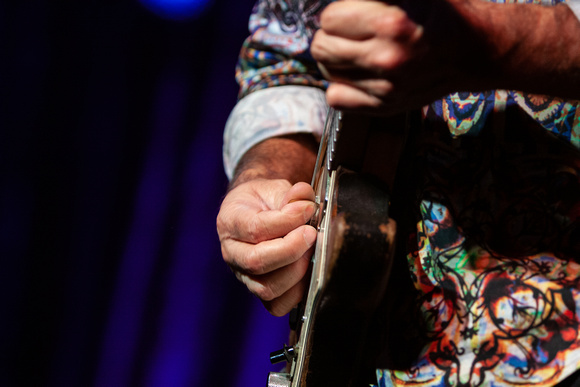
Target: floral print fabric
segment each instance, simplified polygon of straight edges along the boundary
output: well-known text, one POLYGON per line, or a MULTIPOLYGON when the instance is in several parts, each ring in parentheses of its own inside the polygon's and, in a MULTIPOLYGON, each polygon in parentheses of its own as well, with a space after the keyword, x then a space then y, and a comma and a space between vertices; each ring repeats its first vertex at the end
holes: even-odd
MULTIPOLYGON (((417 150, 411 171, 416 195, 416 230, 411 236, 407 258, 408 272, 417 291, 417 304, 420 310, 425 343, 410 367, 377 370, 379 385, 465 386, 470 385, 553 385, 580 368, 580 204, 580 102, 512 91, 496 90, 479 93, 454 93, 424 108, 422 126, 415 137, 417 150)), ((290 85, 326 88, 308 52, 309 43, 318 25, 318 14, 330 1, 260 0, 255 6, 250 23, 251 35, 244 44, 236 73, 241 97, 273 86, 290 85)), ((252 137, 268 119, 261 119, 244 134, 246 148, 253 143, 252 137)), ((311 132, 320 133, 320 120, 315 120, 311 132)), ((323 103, 318 101, 312 108, 319 111, 323 103)), ((230 119, 233 127, 238 119, 234 113, 230 119)), ((277 94, 279 104, 285 103, 282 94, 277 94)), ((244 131, 243 125, 238 125, 236 131, 244 131)))

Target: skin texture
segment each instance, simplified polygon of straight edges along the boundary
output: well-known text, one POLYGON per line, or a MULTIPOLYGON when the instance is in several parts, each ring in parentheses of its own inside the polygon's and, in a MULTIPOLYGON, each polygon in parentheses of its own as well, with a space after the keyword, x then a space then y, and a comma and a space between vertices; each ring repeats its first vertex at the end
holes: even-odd
MULTIPOLYGON (((477 0, 444 0, 404 1, 392 5, 381 1, 345 0, 331 3, 321 14, 321 29, 316 33, 310 49, 326 78, 333 82, 327 91, 327 101, 335 108, 381 115, 387 115, 422 106, 446 94, 457 91, 478 91, 498 88, 545 94, 580 100, 580 23, 567 6, 544 7, 525 4, 495 4, 477 0)), ((314 211, 312 190, 306 182, 310 181, 316 155, 316 141, 308 135, 294 135, 269 139, 255 146, 242 158, 216 220, 224 260, 250 291, 259 297, 273 315, 285 315, 302 297, 306 287, 308 263, 316 235, 315 229, 305 224, 314 211)))
POLYGON ((309 183, 316 158, 317 143, 311 135, 294 135, 270 139, 255 146, 244 157, 238 168, 229 192, 223 201, 217 220, 217 228, 221 244, 223 257, 240 281, 246 285, 251 292, 260 298, 270 313, 279 316, 286 314, 300 301, 307 286, 306 274, 316 238, 316 230, 306 224, 314 213, 314 193, 309 183))
POLYGON ((438 98, 455 91, 480 91, 498 88, 519 90, 576 99, 580 97, 580 24, 568 6, 545 7, 534 5, 489 3, 478 0, 427 0, 420 2, 404 2, 396 6, 377 1, 341 1, 330 4, 321 15, 321 28, 316 34, 311 46, 311 52, 326 78, 334 82, 327 91, 327 99, 330 105, 345 110, 352 110, 385 115, 423 106, 438 98))

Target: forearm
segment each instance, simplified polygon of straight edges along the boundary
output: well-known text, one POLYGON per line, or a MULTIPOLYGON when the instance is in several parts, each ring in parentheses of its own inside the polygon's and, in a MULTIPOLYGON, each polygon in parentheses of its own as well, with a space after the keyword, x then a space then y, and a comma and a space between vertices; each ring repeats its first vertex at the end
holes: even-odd
POLYGON ((510 89, 574 99, 580 99, 580 22, 574 13, 564 4, 549 7, 530 4, 497 4, 474 0, 466 1, 452 0, 452 4, 474 29, 476 36, 479 36, 484 46, 481 52, 488 56, 486 74, 477 74, 479 79, 472 79, 475 89, 510 89))
POLYGON ((272 179, 284 179, 293 184, 299 182, 310 182, 316 160, 318 144, 314 136, 308 133, 297 133, 284 136, 270 138, 255 145, 242 157, 235 170, 234 176, 230 184, 230 189, 250 180, 259 178, 272 179))

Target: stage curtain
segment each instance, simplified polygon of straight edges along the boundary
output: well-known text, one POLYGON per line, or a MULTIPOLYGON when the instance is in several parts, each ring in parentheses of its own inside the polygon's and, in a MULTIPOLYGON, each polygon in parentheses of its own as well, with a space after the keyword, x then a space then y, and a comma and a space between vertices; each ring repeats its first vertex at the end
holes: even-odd
POLYGON ((158 15, 137 1, 118 0, 46 1, 3 2, 0 6, 1 71, 0 142, 0 386, 241 386, 265 386, 267 372, 276 368, 269 365, 268 353, 281 347, 287 336, 287 319, 270 317, 261 305, 236 279, 221 259, 214 220, 227 185, 221 162, 222 129, 237 96, 234 71, 238 50, 247 33, 247 20, 253 0, 214 0, 200 14, 177 21, 158 15))

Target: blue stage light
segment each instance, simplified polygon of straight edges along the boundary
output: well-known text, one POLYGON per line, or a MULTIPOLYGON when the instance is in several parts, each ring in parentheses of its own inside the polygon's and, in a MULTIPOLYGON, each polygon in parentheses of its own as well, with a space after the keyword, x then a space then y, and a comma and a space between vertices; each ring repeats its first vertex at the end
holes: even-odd
POLYGON ((140 0, 145 7, 162 17, 174 20, 182 20, 196 17, 204 11, 212 0, 140 0))

